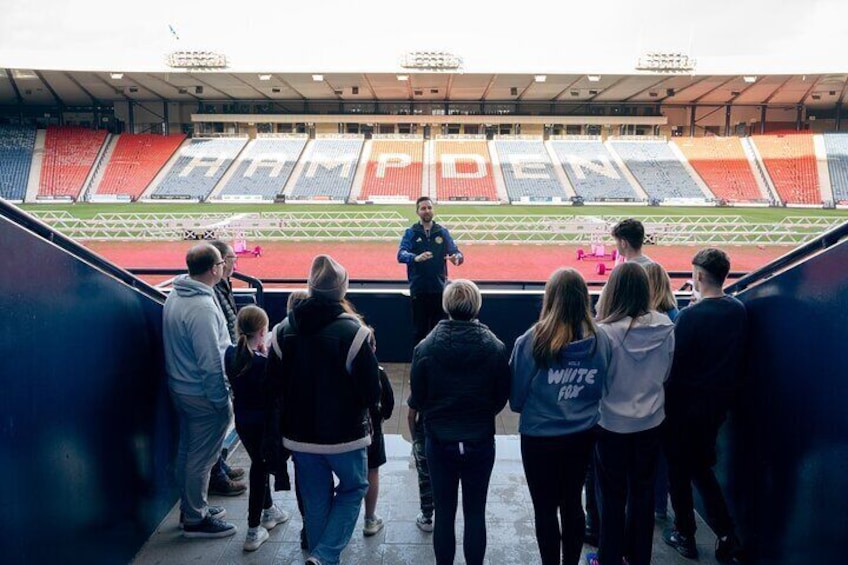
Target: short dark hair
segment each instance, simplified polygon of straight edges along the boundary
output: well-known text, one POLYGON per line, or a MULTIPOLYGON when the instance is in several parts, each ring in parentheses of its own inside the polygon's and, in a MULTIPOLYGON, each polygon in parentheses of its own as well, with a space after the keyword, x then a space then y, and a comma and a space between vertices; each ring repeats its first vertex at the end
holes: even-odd
POLYGON ((617 239, 625 240, 634 250, 640 250, 644 241, 644 225, 638 220, 630 218, 619 222, 612 228, 612 236, 617 239))
POLYGON ((203 274, 213 268, 217 262, 221 260, 220 256, 215 247, 208 243, 202 243, 192 247, 186 254, 186 263, 188 270, 190 276, 195 276, 203 274))
POLYGON ((416 201, 416 211, 418 210, 421 202, 426 201, 430 201, 432 204, 432 198, 428 196, 420 196, 416 201))
POLYGON ((208 243, 217 249, 221 255, 222 259, 226 255, 228 251, 232 250, 232 247, 227 243, 220 240, 216 239, 214 240, 210 240, 208 243))
POLYGON ((696 253, 692 260, 692 265, 700 268, 705 272, 713 284, 718 285, 723 284, 730 270, 730 263, 729 256, 722 250, 715 248, 707 248, 696 253))

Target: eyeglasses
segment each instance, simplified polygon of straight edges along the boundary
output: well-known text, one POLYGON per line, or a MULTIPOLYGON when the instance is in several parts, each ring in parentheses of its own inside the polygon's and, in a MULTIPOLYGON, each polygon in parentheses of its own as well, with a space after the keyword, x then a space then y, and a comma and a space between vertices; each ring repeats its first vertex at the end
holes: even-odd
POLYGON ((220 260, 222 261, 216 262, 214 265, 216 266, 223 265, 227 262, 224 260, 220 260))
POLYGON ((232 255, 234 256, 225 256, 223 259, 226 261, 232 261, 234 262, 238 260, 238 256, 232 255))

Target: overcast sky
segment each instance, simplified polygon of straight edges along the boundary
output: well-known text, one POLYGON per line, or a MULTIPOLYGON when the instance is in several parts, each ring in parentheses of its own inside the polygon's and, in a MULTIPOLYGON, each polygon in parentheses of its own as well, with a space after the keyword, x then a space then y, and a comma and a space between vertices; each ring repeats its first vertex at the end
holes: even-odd
POLYGON ((464 57, 466 72, 631 72, 639 55, 649 51, 684 51, 698 60, 698 73, 848 72, 845 48, 848 38, 848 0, 625 0, 482 2, 450 0, 403 1, 395 0, 318 0, 299 2, 245 0, 219 5, 215 2, 190 0, 149 0, 133 4, 112 0, 0 0, 0 68, 135 70, 164 70, 165 55, 173 50, 210 49, 226 53, 235 71, 394 72, 403 51, 442 49, 464 57), (169 31, 171 25, 180 39, 169 31))

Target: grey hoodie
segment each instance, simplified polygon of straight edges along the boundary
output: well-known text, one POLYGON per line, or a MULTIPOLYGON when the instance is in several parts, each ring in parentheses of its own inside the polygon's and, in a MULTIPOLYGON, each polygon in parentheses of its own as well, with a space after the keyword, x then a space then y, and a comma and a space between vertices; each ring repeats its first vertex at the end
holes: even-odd
POLYGON ((216 408, 223 409, 229 405, 229 392, 224 370, 223 355, 230 343, 230 339, 225 319, 215 300, 213 288, 182 274, 174 280, 172 291, 166 300, 163 312, 163 335, 166 369, 170 389, 176 393, 188 396, 205 396, 216 408))
POLYGON ((598 325, 609 337, 612 348, 612 356, 600 406, 600 427, 618 433, 634 433, 651 429, 661 424, 665 418, 664 407, 664 383, 667 379, 671 368, 674 349, 674 325, 666 315, 656 312, 651 312, 635 319, 628 317, 611 324, 598 325))

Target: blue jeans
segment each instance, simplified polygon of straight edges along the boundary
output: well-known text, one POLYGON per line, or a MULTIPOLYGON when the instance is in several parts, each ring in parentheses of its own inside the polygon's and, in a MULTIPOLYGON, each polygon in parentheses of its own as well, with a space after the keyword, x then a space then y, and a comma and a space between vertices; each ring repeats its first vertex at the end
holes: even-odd
POLYGON ((362 501, 368 489, 366 448, 340 454, 316 454, 300 452, 293 452, 297 481, 304 503, 304 519, 310 554, 326 565, 339 564, 340 555, 348 543, 355 528, 362 501), (338 477, 339 483, 334 492, 327 489, 327 485, 333 483, 333 473, 338 477))
POLYGON ((437 565, 453 564, 456 544, 454 527, 458 500, 458 488, 461 482, 463 511, 465 522, 463 544, 464 555, 467 565, 482 565, 486 548, 486 534, 485 511, 488 487, 495 458, 495 445, 493 437, 482 441, 460 442, 441 442, 427 435, 425 449, 428 460, 436 515, 433 541, 437 565))

